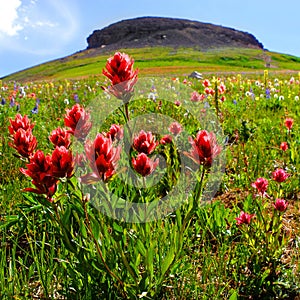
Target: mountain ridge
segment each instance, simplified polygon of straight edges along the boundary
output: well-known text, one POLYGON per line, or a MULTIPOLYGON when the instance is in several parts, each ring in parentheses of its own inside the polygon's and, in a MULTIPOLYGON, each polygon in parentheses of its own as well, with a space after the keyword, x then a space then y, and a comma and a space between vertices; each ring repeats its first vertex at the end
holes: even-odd
POLYGON ((88 44, 87 49, 100 48, 107 50, 116 50, 120 48, 138 48, 158 46, 175 47, 196 47, 200 50, 205 50, 215 48, 233 47, 240 48, 250 48, 263 49, 264 47, 262 43, 258 41, 254 35, 249 33, 231 28, 218 25, 185 19, 158 17, 137 17, 139 18, 128 19, 119 21, 101 29, 94 30, 92 34, 87 39, 88 44))

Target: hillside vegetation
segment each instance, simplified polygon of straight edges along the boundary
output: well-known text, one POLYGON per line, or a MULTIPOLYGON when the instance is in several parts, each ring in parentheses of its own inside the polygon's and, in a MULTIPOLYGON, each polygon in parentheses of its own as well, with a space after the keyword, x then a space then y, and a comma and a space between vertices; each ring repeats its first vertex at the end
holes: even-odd
MULTIPOLYGON (((256 49, 242 48, 230 48, 216 49, 205 51, 201 51, 195 48, 185 48, 149 47, 148 48, 130 49, 120 49, 120 51, 124 51, 135 58, 135 66, 140 69, 141 76, 155 76, 159 75, 174 76, 187 75, 195 70, 203 73, 210 72, 214 74, 220 74, 223 72, 253 72, 258 73, 267 68, 267 62, 271 71, 296 71, 300 70, 300 59, 299 57, 256 49)), ((89 49, 81 51, 69 56, 38 65, 2 78, 5 81, 15 80, 21 82, 68 79, 76 79, 101 74, 108 57, 116 51, 111 51, 103 53, 103 49, 89 49)))

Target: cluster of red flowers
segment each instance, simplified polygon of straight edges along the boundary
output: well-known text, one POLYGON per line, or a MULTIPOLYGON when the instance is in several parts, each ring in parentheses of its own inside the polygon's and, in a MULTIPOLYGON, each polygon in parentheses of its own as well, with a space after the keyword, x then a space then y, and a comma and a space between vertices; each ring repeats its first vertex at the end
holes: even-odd
MULTIPOLYGON (((251 184, 252 187, 256 189, 261 197, 269 197, 269 196, 266 192, 269 183, 267 179, 260 177, 262 178, 257 178, 255 182, 251 184)), ((272 172, 272 179, 276 182, 280 184, 286 181, 290 174, 286 173, 286 171, 282 169, 279 168, 272 172)), ((277 198, 273 204, 272 202, 272 207, 273 205, 274 209, 280 212, 284 212, 287 208, 289 203, 285 200, 280 198, 277 198)), ((249 224, 251 219, 246 213, 247 217, 247 219, 244 215, 243 211, 240 216, 241 217, 236 218, 237 222, 238 225, 243 224, 249 224)), ((286 118, 284 122, 284 126, 287 128, 288 132, 290 132, 293 126, 294 120, 291 118, 286 118)), ((288 143, 283 141, 280 145, 280 149, 284 151, 288 150, 288 143)))
MULTIPOLYGON (((292 128, 294 123, 294 119, 290 118, 286 118, 284 122, 284 126, 288 129, 289 134, 292 128)), ((280 147, 281 150, 283 151, 287 151, 289 147, 287 142, 281 142, 280 147)))
POLYGON ((89 120, 89 116, 82 107, 77 104, 72 107, 72 109, 67 111, 64 121, 66 126, 70 128, 69 130, 58 127, 49 135, 49 139, 54 146, 54 149, 51 154, 46 154, 41 150, 35 151, 37 146, 37 140, 32 131, 34 124, 31 124, 27 116, 22 117, 19 113, 14 119, 10 119, 10 125, 8 128, 13 141, 10 145, 17 150, 20 155, 28 160, 26 167, 20 169, 23 174, 31 178, 35 188, 26 188, 25 191, 30 191, 38 194, 42 194, 46 195, 48 200, 52 202, 52 196, 56 193, 58 183, 60 178, 70 178, 74 173, 74 167, 75 161, 72 152, 69 148, 71 144, 71 133, 80 140, 84 139, 88 133, 91 127, 91 123, 89 120))
POLYGON ((146 132, 142 130, 134 139, 133 142, 133 147, 138 153, 136 159, 134 156, 132 159, 132 165, 137 173, 138 173, 144 177, 150 175, 156 168, 159 162, 159 159, 153 160, 147 155, 149 155, 154 151, 158 144, 151 132, 146 132))
MULTIPOLYGON (((261 197, 269 197, 269 196, 266 192, 267 189, 269 184, 268 180, 262 177, 261 178, 257 178, 255 182, 251 184, 252 187, 256 189, 261 197)), ((285 181, 291 175, 287 173, 286 172, 286 171, 282 169, 276 169, 272 174, 272 179, 278 183, 281 183, 285 181)), ((275 203, 271 203, 274 208, 274 209, 280 212, 284 212, 287 209, 288 203, 285 199, 276 198, 275 203)), ((237 223, 238 225, 245 224, 250 224, 251 218, 255 215, 250 215, 242 211, 239 217, 236 218, 237 223)))

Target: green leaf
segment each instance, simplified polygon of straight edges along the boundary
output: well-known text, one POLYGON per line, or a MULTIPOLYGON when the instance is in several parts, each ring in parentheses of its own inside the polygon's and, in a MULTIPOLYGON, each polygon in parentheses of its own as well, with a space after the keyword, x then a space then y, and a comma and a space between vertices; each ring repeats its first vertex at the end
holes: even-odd
POLYGON ((141 240, 138 239, 136 242, 136 247, 140 254, 144 257, 145 257, 147 252, 145 247, 143 243, 142 244, 141 240))
POLYGON ((67 228, 70 228, 70 220, 71 210, 70 206, 66 206, 65 211, 61 219, 62 220, 62 224, 67 228))
POLYGON ((238 298, 238 292, 235 290, 234 290, 231 295, 228 299, 229 300, 237 300, 238 298))
POLYGON ((119 233, 123 233, 123 227, 120 225, 115 221, 114 221, 112 226, 114 230, 118 232, 119 233))
POLYGON ((174 247, 171 247, 170 251, 167 255, 165 259, 163 261, 161 268, 161 276, 163 277, 168 270, 172 263, 175 257, 174 251, 174 247))

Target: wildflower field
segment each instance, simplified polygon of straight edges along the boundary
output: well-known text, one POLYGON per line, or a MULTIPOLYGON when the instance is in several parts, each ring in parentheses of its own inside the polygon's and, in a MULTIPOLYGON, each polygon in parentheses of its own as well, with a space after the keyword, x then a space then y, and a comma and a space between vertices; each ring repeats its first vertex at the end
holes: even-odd
POLYGON ((80 80, 42 81, 23 84, 14 81, 0 82, 0 124, 1 128, 0 151, 0 299, 296 299, 300 299, 300 169, 300 99, 300 73, 278 75, 266 70, 263 74, 208 75, 195 79, 184 76, 166 78, 161 76, 147 77, 133 65, 133 59, 126 54, 118 52, 108 59, 102 74, 80 80))

